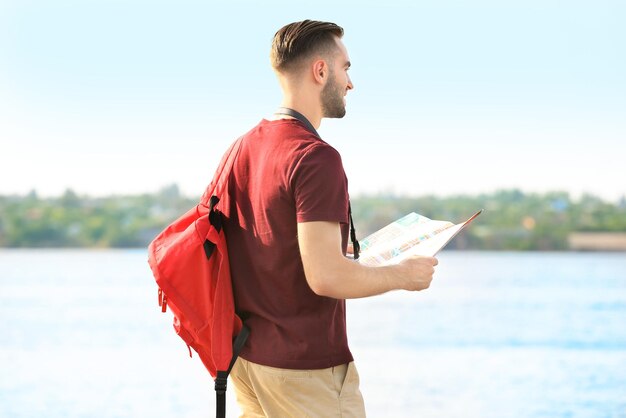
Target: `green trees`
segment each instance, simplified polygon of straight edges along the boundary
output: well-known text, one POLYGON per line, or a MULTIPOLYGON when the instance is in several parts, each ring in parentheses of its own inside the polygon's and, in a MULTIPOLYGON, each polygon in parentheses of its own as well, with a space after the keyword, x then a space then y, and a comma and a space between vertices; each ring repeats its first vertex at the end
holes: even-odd
POLYGON ((67 190, 61 197, 42 199, 32 192, 25 197, 15 196, 0 196, 0 246, 7 247, 143 247, 169 222, 194 204, 197 200, 181 197, 176 186, 170 186, 153 195, 123 196, 114 196, 103 198, 78 197, 72 190, 67 190))
POLYGON ((572 199, 567 192, 551 192, 544 194, 529 194, 513 189, 475 196, 464 195, 444 197, 427 196, 412 198, 378 195, 353 199, 352 207, 359 234, 361 238, 407 213, 414 211, 430 218, 455 222, 462 221, 481 208, 485 210, 475 223, 458 238, 451 243, 449 247, 498 250, 563 250, 568 248, 567 236, 573 231, 626 232, 626 198, 616 204, 612 204, 590 195, 584 195, 578 200, 572 199))
MULTIPOLYGON (((486 209, 473 225, 451 243, 449 247, 498 250, 567 250, 567 237, 573 231, 626 232, 626 198, 616 203, 609 203, 589 194, 575 200, 565 192, 553 192, 542 194, 530 194, 514 189, 474 196, 464 195, 441 197, 432 196, 410 197, 387 195, 371 195, 352 198, 352 208, 358 236, 362 238, 405 214, 414 211, 431 218, 461 222, 479 209, 486 209)), ((79 196, 71 190, 56 198, 41 198, 34 191, 22 196, 0 196, 0 247, 144 247, 170 222, 196 204, 199 199, 182 196, 176 185, 170 185, 153 194, 96 198, 79 196)))

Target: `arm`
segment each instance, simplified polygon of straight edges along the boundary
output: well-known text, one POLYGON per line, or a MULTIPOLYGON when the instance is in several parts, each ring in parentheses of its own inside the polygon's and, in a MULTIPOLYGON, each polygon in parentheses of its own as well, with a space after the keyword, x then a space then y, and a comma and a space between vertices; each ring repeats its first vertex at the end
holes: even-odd
POLYGON ((380 267, 366 267, 344 257, 341 250, 341 234, 339 224, 331 222, 304 222, 298 224, 298 239, 302 260, 307 281, 312 290, 318 295, 341 299, 357 298, 371 296, 397 289, 417 291, 425 289, 429 287, 437 260, 432 257, 412 257, 396 265, 380 267))

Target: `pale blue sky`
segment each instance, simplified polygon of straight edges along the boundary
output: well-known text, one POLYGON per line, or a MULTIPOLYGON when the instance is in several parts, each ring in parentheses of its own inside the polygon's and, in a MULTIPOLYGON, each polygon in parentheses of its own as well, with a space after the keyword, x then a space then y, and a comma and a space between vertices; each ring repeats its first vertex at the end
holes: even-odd
POLYGON ((342 153, 352 195, 391 191, 415 195, 489 192, 514 186, 527 191, 567 190, 575 195, 587 191, 615 201, 626 192, 626 3, 622 1, 418 1, 298 2, 87 0, 0 0, 0 194, 25 193, 34 188, 43 195, 57 195, 67 188, 93 195, 151 192, 175 182, 188 194, 199 195, 207 184, 224 149, 236 137, 273 112, 281 97, 267 57, 272 36, 281 25, 306 18, 334 21, 344 27, 355 90, 347 94, 348 114, 343 120, 324 120, 320 134, 342 153))

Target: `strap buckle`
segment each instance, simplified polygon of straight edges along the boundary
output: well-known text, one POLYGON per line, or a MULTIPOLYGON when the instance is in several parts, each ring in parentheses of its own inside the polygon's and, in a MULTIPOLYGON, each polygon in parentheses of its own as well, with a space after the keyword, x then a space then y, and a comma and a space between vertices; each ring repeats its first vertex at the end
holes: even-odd
POLYGON ((215 380, 215 390, 218 395, 222 395, 226 393, 227 387, 227 377, 221 376, 220 376, 218 372, 218 375, 215 380))

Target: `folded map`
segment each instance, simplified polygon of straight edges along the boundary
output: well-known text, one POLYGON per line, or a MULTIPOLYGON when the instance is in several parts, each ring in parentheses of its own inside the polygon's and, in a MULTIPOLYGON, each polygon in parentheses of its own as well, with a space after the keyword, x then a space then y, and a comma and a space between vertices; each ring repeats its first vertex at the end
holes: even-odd
POLYGON ((463 229, 473 221, 482 211, 481 209, 464 222, 457 224, 446 221, 433 220, 413 212, 380 229, 359 242, 361 251, 358 263, 369 266, 378 266, 395 264, 413 255, 434 256, 463 229))

